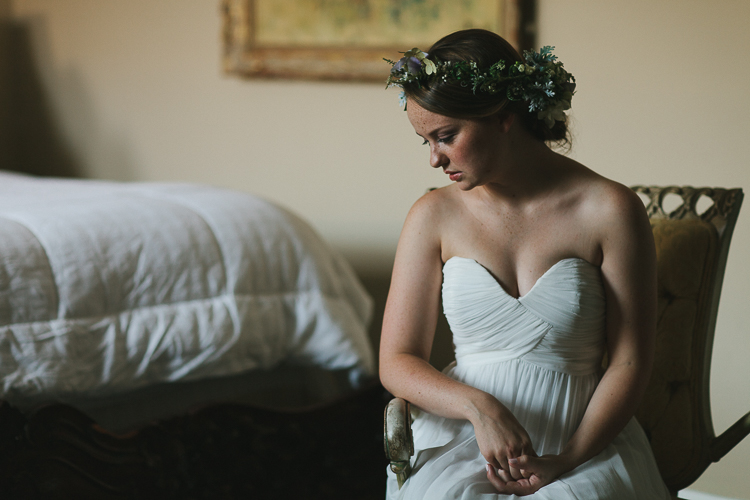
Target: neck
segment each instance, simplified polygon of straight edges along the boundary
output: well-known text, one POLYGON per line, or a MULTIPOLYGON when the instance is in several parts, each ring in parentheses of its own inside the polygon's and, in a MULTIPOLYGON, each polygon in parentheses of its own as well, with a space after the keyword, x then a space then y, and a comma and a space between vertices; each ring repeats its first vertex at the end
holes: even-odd
POLYGON ((553 185, 559 173, 561 160, 565 157, 553 151, 543 142, 535 138, 521 126, 514 124, 503 139, 507 142, 504 157, 499 160, 502 164, 498 178, 481 187, 481 191, 485 194, 495 198, 502 198, 509 202, 518 203, 530 199, 543 192, 553 185))

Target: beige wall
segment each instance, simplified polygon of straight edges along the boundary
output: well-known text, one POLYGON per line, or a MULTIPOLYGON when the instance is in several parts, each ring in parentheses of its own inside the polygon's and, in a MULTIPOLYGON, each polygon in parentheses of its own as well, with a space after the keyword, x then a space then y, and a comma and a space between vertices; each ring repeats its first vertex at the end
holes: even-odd
POLYGON ((11 80, 10 67, 10 38, 9 28, 10 6, 9 0, 0 0, 0 168, 7 164, 15 162, 15 152, 13 146, 14 142, 12 137, 10 124, 12 91, 10 85, 11 80))
MULTIPOLYGON (((397 105, 395 92, 383 92, 383 85, 258 81, 244 81, 221 74, 218 0, 10 0, 0 0, 0 11, 8 4, 15 20, 30 31, 36 67, 50 107, 48 115, 81 172, 92 177, 127 180, 203 182, 253 192, 283 204, 305 216, 333 244, 343 250, 362 272, 388 268, 403 219, 411 203, 429 186, 443 185, 444 177, 427 166, 427 155, 397 105)), ((603 174, 625 183, 680 184, 750 187, 748 131, 750 66, 744 53, 750 42, 750 3, 743 0, 704 1, 632 0, 606 3, 595 0, 539 0, 539 43, 552 45, 579 82, 573 111, 575 142, 571 155, 603 174)), ((750 208, 740 218, 728 268, 717 331, 712 387, 716 429, 721 431, 750 408, 750 336, 747 332, 746 298, 750 296, 750 271, 744 264, 750 250, 750 208)), ((707 472, 694 488, 738 498, 750 498, 750 439, 707 472)))

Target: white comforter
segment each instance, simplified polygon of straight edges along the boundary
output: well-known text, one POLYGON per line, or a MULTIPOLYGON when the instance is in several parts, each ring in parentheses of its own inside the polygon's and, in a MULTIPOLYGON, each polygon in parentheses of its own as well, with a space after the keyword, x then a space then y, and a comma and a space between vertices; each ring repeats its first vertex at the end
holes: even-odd
POLYGON ((282 361, 316 365, 332 369, 352 368, 354 377, 373 373, 374 361, 367 335, 372 304, 347 263, 333 251, 300 218, 252 195, 203 186, 180 184, 124 184, 109 182, 33 178, 0 172, 0 397, 12 400, 42 394, 49 396, 114 394, 153 383, 237 374, 252 369, 271 367, 282 361))

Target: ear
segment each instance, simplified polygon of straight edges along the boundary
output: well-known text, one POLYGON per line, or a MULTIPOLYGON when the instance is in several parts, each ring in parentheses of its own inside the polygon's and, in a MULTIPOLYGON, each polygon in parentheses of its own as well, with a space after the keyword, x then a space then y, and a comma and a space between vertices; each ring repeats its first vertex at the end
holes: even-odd
POLYGON ((499 121, 500 126, 503 133, 507 133, 511 128, 516 118, 516 114, 506 111, 501 111, 495 116, 499 121))

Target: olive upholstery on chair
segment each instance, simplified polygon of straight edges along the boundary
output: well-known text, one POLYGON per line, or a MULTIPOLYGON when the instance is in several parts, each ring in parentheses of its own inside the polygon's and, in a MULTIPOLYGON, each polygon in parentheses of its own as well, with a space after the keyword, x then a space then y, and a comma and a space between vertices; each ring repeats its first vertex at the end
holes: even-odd
POLYGON ((648 197, 647 209, 653 230, 657 254, 658 310, 655 361, 652 375, 643 400, 636 414, 649 439, 663 478, 672 494, 692 484, 711 463, 719 460, 750 431, 750 412, 719 437, 715 437, 711 417, 709 391, 710 362, 720 294, 730 241, 743 197, 742 189, 634 186, 633 190, 648 197), (682 204, 668 214, 663 203, 670 194, 680 196, 682 204), (696 206, 702 195, 714 202, 700 215, 696 206))
MULTIPOLYGON (((653 230, 657 254, 658 312, 655 359, 652 376, 636 416, 647 434, 662 476, 672 494, 692 484, 711 463, 719 460, 750 432, 750 412, 717 438, 714 433, 710 408, 709 385, 711 355, 719 300, 731 237, 743 198, 742 189, 634 186, 633 190, 647 198, 647 209, 653 230), (681 203, 668 213, 664 207, 664 200, 674 194, 681 203), (711 199, 710 206, 698 214, 697 205, 702 196, 711 199)), ((386 412, 386 454, 395 473, 409 474, 408 459, 412 451, 409 422, 403 422, 405 403, 397 397, 390 405, 400 410, 386 412), (403 429, 406 434, 394 436, 394 429, 403 429)))

